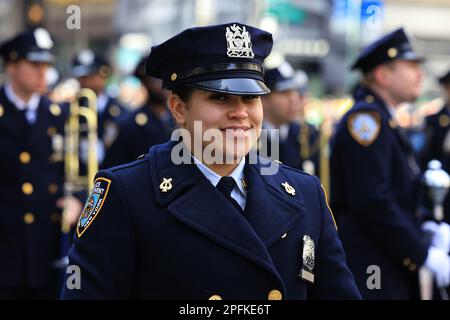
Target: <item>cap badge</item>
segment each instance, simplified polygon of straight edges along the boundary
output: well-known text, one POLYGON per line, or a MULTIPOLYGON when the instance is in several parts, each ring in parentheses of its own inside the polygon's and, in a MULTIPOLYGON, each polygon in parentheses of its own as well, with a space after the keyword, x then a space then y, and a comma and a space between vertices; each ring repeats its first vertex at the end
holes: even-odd
POLYGON ((90 50, 87 49, 82 51, 78 54, 78 60, 79 60, 81 64, 86 66, 90 65, 94 62, 95 56, 94 58, 94 53, 90 50))
POLYGON ((49 32, 42 28, 38 28, 34 31, 34 35, 37 46, 42 49, 51 49, 53 46, 53 42, 51 38, 49 32))
POLYGON ((250 35, 244 26, 241 27, 235 24, 234 24, 229 27, 226 27, 227 52, 228 57, 247 58, 253 58, 254 54, 252 48, 251 38, 250 35))

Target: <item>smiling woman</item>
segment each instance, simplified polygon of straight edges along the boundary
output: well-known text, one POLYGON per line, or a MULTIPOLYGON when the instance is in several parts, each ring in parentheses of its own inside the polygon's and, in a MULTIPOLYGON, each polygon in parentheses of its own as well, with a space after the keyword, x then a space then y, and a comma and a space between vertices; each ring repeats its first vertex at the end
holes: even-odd
POLYGON ((260 95, 270 93, 264 81, 263 61, 271 51, 273 37, 267 32, 245 25, 234 23, 188 29, 152 49, 146 64, 146 74, 163 80, 163 87, 171 91, 168 103, 174 119, 185 134, 181 143, 171 142, 153 147, 147 155, 132 163, 99 172, 95 181, 102 182, 103 194, 93 210, 88 202, 84 210, 91 212, 89 223, 78 223, 82 233, 76 238, 69 257, 70 263, 80 267, 82 288, 77 290, 66 287, 62 298, 71 299, 103 298, 126 299, 270 299, 356 299, 360 296, 345 262, 344 253, 320 183, 316 178, 294 169, 269 161, 278 169, 266 174, 262 159, 251 152, 261 132, 263 113, 260 95), (186 146, 183 150, 188 161, 179 162, 173 157, 179 145, 186 146), (211 159, 203 157, 210 149, 211 159))

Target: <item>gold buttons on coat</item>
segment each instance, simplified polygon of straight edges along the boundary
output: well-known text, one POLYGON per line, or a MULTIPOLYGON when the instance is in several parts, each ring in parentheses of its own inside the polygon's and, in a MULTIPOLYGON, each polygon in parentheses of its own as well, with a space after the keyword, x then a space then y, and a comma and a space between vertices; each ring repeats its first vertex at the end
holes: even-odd
POLYGON ((27 182, 25 183, 23 183, 22 188, 22 192, 26 195, 31 195, 33 192, 33 185, 31 183, 27 182))
POLYGON ((48 187, 48 192, 51 194, 55 194, 58 190, 58 185, 55 183, 50 183, 48 187))
POLYGON ((19 159, 22 164, 28 164, 31 160, 31 156, 29 152, 24 151, 19 154, 19 159))
POLYGON ((268 300, 282 300, 282 294, 279 290, 273 289, 275 290, 271 290, 268 294, 268 300))
POLYGON ((0 103, 0 119, 4 114, 4 109, 2 105, 0 103))
POLYGON ((411 263, 411 259, 409 258, 405 258, 403 261, 403 266, 408 267, 411 263))
POLYGON ((56 134, 57 132, 56 128, 52 126, 50 127, 48 127, 47 131, 47 135, 50 136, 52 136, 56 134))
POLYGON ((59 105, 57 104, 51 104, 50 107, 50 111, 52 115, 56 117, 60 115, 61 113, 61 109, 59 105))
POLYGON ((146 114, 142 113, 138 113, 135 117, 135 121, 138 125, 143 126, 148 123, 148 118, 146 114))
POLYGON ((372 95, 368 95, 365 97, 365 101, 368 103, 373 103, 374 101, 374 97, 372 95))
POLYGON ((219 295, 213 295, 207 300, 222 300, 222 297, 219 295))
POLYGON ((31 213, 26 213, 24 216, 24 222, 29 225, 34 223, 35 218, 33 214, 31 213))
POLYGON ((108 110, 108 112, 109 112, 111 116, 116 117, 120 116, 121 112, 121 109, 116 105, 111 106, 108 110))

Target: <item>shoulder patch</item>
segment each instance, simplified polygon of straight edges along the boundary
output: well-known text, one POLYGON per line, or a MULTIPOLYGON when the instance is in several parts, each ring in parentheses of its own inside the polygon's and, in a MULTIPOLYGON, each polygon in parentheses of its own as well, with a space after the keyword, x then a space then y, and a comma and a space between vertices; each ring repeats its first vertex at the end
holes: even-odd
POLYGON ((381 126, 381 116, 377 112, 367 111, 362 111, 350 115, 347 121, 347 126, 350 133, 353 138, 361 145, 366 147, 370 145, 375 141, 378 136, 380 132, 381 126))
POLYGON ((107 196, 111 182, 111 180, 102 177, 98 177, 94 182, 94 185, 82 211, 77 225, 77 234, 79 238, 87 229, 98 215, 100 211, 107 196))

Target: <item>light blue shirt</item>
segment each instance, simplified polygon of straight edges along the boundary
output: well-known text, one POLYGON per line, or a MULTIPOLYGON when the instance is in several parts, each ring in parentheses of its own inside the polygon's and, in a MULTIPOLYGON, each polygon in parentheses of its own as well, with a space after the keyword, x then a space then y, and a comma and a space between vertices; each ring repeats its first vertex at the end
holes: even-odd
POLYGON ((16 95, 10 83, 5 86, 5 93, 8 99, 15 105, 17 109, 21 111, 26 110, 25 115, 28 123, 33 124, 36 122, 37 116, 37 111, 39 104, 40 100, 40 96, 38 93, 34 93, 31 97, 28 102, 23 101, 21 98, 16 95))
MULTIPOLYGON (((245 156, 229 176, 235 180, 236 184, 234 188, 231 193, 231 197, 237 201, 240 206, 244 211, 246 203, 246 191, 243 185, 244 175, 243 171, 245 164, 245 156)), ((192 156, 195 164, 205 177, 212 183, 215 188, 222 177, 210 169, 197 159, 196 157, 192 156)))

